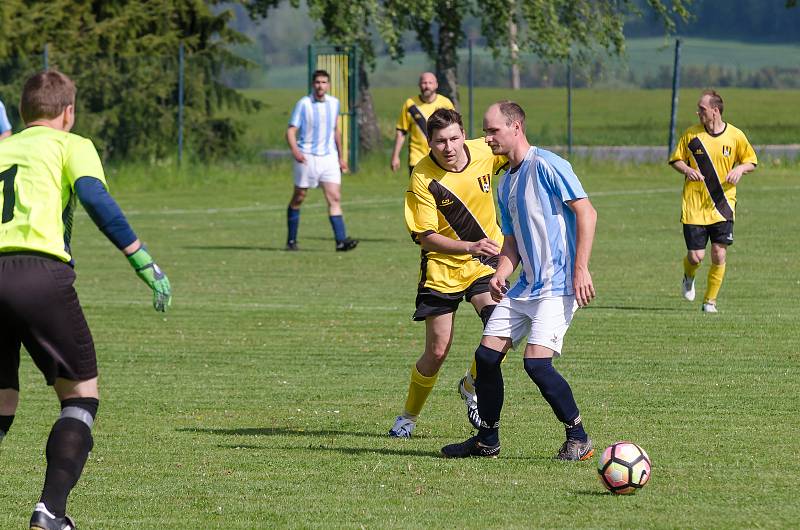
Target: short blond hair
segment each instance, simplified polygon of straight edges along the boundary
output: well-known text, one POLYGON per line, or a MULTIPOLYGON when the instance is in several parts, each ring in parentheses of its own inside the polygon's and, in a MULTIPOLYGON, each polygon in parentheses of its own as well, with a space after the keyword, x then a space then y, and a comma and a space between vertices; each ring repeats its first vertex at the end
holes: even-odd
POLYGON ((55 70, 45 70, 33 75, 25 82, 21 98, 20 107, 21 117, 26 124, 39 119, 52 119, 58 116, 70 105, 75 105, 76 89, 74 82, 67 75, 55 70))

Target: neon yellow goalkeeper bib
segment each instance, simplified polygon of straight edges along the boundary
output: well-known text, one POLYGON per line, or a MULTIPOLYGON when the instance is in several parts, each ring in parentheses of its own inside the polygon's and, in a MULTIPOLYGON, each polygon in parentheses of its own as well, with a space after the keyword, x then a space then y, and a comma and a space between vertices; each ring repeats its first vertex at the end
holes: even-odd
POLYGON ((71 262, 70 243, 73 215, 76 203, 74 188, 75 181, 84 176, 94 177, 106 184, 102 165, 96 149, 90 140, 77 135, 43 126, 31 127, 0 142, 0 176, 2 215, 0 226, 0 253, 20 251, 35 251, 52 255, 66 262, 71 262))

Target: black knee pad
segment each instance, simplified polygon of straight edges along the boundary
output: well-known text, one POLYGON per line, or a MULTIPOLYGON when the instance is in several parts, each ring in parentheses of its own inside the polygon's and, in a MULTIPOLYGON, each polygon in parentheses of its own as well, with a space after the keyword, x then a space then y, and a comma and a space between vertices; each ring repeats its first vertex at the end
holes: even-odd
POLYGON ((479 314, 485 328, 488 321, 496 306, 496 304, 492 304, 484 306, 481 310, 479 314))
POLYGON ((504 356, 502 352, 497 351, 482 345, 480 345, 477 349, 475 353, 476 364, 478 369, 482 368, 490 368, 490 369, 499 367, 504 356))

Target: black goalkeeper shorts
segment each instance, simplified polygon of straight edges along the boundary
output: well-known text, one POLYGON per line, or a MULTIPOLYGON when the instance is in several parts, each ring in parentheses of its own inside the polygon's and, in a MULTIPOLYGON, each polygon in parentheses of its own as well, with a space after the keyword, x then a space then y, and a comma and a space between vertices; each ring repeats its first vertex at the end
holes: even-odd
POLYGON ((20 346, 24 345, 49 385, 53 384, 57 377, 79 381, 97 377, 97 363, 93 340, 74 288, 75 273, 69 265, 55 258, 33 253, 9 254, 0 254, 0 388, 19 389, 18 371, 20 360, 20 346))

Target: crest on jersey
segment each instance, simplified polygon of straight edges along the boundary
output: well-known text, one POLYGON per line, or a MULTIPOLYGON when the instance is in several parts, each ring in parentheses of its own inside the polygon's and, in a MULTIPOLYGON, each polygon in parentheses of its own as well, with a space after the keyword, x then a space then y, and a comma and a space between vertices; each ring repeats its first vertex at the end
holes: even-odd
POLYGON ((731 155, 732 150, 730 146, 723 146, 722 148, 722 152, 723 156, 728 157, 731 155))
POLYGON ((477 178, 480 189, 485 193, 491 192, 491 174, 487 174, 477 178))

